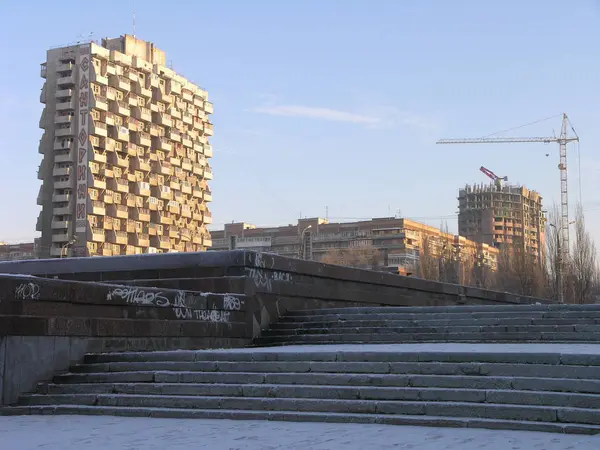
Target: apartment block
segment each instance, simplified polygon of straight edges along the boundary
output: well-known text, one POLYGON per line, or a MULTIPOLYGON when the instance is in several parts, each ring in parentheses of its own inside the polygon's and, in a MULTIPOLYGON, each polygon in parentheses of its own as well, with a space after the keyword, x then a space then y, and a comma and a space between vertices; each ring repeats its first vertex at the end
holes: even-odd
POLYGON ((542 204, 542 198, 538 192, 530 190, 523 186, 507 185, 499 183, 494 183, 487 185, 468 185, 459 190, 459 234, 473 241, 484 243, 497 248, 518 248, 542 261, 544 254, 546 220, 542 204))
POLYGON ((324 261, 333 253, 340 250, 352 250, 368 252, 368 261, 355 265, 377 269, 390 268, 397 268, 406 273, 414 273, 425 251, 435 259, 447 255, 460 261, 466 261, 468 255, 475 264, 481 264, 493 270, 497 270, 498 249, 488 245, 474 242, 462 237, 443 232, 439 229, 417 222, 406 219, 392 217, 353 222, 332 223, 322 218, 301 219, 295 224, 271 228, 260 228, 248 223, 238 223, 226 224, 224 229, 211 232, 213 243, 211 250, 243 249, 274 253, 279 255, 298 258, 308 253, 311 260, 324 261), (306 245, 310 245, 310 251, 306 252, 306 245))
POLYGON ((12 244, 0 242, 0 261, 23 260, 38 258, 40 241, 38 237, 34 242, 27 242, 12 244))
POLYGON ((151 43, 126 35, 117 38, 51 49, 41 67, 41 76, 45 79, 40 99, 44 106, 39 125, 44 131, 38 151, 44 156, 37 172, 42 183, 37 203, 42 207, 36 229, 41 232, 42 257, 123 255, 150 253, 203 251, 212 245, 207 227, 213 220, 207 204, 213 199, 208 183, 213 176, 209 162, 213 150, 208 140, 213 134, 213 126, 209 119, 213 106, 206 91, 166 66, 166 54, 151 43))

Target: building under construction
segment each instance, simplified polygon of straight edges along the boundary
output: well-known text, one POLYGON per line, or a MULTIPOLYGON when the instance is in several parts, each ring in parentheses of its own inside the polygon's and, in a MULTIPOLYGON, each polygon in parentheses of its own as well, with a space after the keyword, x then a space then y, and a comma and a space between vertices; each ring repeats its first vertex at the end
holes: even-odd
POLYGON ((480 243, 484 243, 499 248, 516 248, 521 249, 542 261, 544 253, 546 219, 542 207, 542 198, 540 194, 523 186, 511 185, 505 182, 506 178, 499 177, 489 170, 482 167, 481 171, 494 180, 492 184, 467 185, 459 191, 459 235, 480 243))

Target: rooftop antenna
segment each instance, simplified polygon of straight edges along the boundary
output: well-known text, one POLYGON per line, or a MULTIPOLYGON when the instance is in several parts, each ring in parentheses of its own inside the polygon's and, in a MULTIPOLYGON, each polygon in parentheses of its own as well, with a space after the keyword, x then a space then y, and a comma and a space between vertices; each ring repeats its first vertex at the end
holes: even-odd
POLYGON ((132 23, 133 28, 132 32, 132 36, 135 37, 136 35, 136 15, 135 4, 135 0, 133 3, 132 23))
POLYGON ((328 206, 325 206, 325 217, 328 221, 328 213, 329 211, 328 206))

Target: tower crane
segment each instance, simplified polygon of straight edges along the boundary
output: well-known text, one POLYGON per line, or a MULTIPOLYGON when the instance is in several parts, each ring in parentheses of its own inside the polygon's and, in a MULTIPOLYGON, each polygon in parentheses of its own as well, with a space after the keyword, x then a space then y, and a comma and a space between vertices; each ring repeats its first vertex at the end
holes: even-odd
POLYGON ((501 177, 495 174, 495 173, 488 169, 483 166, 481 166, 479 170, 495 182, 497 186, 501 186, 502 185, 502 181, 508 181, 508 177, 507 176, 501 177))
POLYGON ((561 212, 560 235, 562 240, 560 249, 559 282, 559 301, 564 303, 563 290, 561 284, 569 256, 569 228, 568 195, 567 170, 567 144, 573 142, 579 141, 579 137, 570 123, 567 114, 562 113, 562 123, 560 136, 546 137, 490 137, 474 138, 452 139, 442 139, 437 141, 437 144, 470 144, 493 143, 559 143, 559 162, 558 167, 560 175, 561 201, 561 212), (573 132, 574 136, 569 136, 569 127, 573 132))

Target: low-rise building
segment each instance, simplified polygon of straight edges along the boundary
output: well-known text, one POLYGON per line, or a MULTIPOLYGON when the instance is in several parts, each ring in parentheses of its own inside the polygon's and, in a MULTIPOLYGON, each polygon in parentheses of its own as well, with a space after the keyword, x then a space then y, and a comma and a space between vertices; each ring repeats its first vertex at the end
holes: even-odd
POLYGON ((497 270, 499 250, 492 246, 471 241, 464 237, 444 232, 437 228, 407 219, 393 218, 376 218, 364 221, 331 223, 323 218, 299 219, 298 223, 280 227, 260 228, 248 223, 236 223, 226 224, 223 230, 211 231, 213 250, 244 249, 274 253, 279 255, 354 266, 398 271, 409 275, 417 272, 424 263, 426 258, 436 261, 446 259, 456 261, 468 266, 487 267, 493 271, 497 270))

